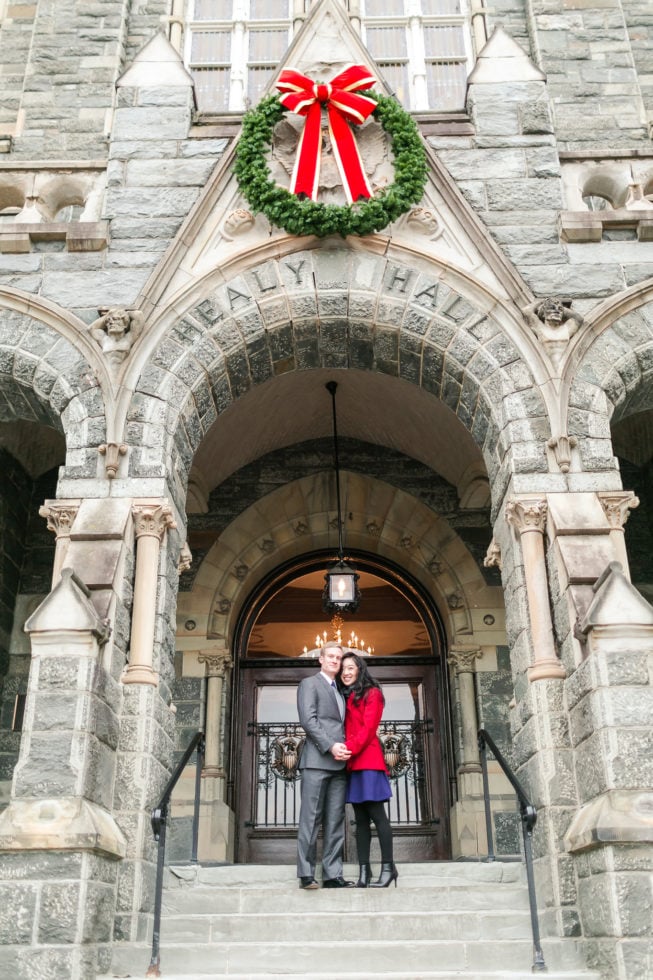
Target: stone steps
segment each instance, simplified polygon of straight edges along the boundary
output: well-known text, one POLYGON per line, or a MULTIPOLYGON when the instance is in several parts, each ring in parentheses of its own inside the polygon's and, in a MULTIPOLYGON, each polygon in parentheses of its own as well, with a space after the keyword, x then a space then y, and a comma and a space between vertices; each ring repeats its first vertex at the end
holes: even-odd
MULTIPOLYGON (((532 949, 527 893, 520 864, 446 863, 400 865, 398 888, 300 891, 292 868, 267 866, 172 867, 166 873, 161 930, 161 971, 166 980, 210 980, 225 976, 258 980, 289 978, 375 980, 475 978, 479 980, 521 980, 531 975, 532 949)), ((597 975, 584 970, 577 942, 550 938, 542 942, 551 980, 589 980, 597 975)), ((144 976, 150 957, 150 947, 142 943, 116 945, 109 977, 144 976)), ((345 868, 346 877, 355 878, 358 869, 345 868)))

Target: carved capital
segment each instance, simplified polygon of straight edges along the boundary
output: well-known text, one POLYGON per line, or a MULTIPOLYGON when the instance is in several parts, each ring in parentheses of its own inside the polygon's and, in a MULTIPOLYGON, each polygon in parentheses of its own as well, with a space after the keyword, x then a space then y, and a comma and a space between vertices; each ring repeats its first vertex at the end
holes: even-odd
POLYGON ((155 537, 161 542, 167 529, 177 528, 176 523, 173 518, 171 508, 164 503, 136 505, 132 506, 132 513, 136 538, 145 537, 155 537))
POLYGON ((72 525, 79 508, 79 503, 47 501, 39 508, 39 515, 47 520, 47 528, 56 534, 57 539, 63 537, 69 537, 71 532, 72 525))
POLYGON ((482 652, 481 648, 459 647, 452 647, 449 653, 447 660, 448 664, 452 667, 456 675, 463 673, 474 673, 476 660, 482 657, 482 652))
POLYGON ((548 510, 548 505, 545 499, 513 499, 507 502, 505 512, 506 520, 521 534, 534 531, 543 533, 545 529, 548 510))
POLYGON ((202 653, 198 654, 198 663, 207 665, 207 676, 224 678, 228 669, 232 667, 232 660, 230 654, 226 651, 222 652, 210 653, 202 653))
POLYGON ((112 443, 105 443, 97 447, 100 454, 106 457, 105 462, 105 471, 108 479, 114 479, 117 474, 119 466, 119 461, 120 457, 126 455, 128 447, 124 444, 112 443))
POLYGON ((628 519, 630 510, 634 509, 639 506, 640 500, 634 493, 627 491, 628 492, 599 493, 599 499, 611 528, 616 529, 622 529, 628 519))
POLYGON ((500 569, 502 568, 502 556, 500 547, 493 536, 493 538, 487 550, 486 555, 483 561, 483 566, 489 568, 496 567, 500 569))

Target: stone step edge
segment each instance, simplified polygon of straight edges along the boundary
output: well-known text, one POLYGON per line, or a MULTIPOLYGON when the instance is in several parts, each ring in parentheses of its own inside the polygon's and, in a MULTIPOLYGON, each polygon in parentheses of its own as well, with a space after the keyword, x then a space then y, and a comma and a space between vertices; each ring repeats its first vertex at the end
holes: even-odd
MULTIPOLYGON (((413 921, 417 918, 424 917, 439 919, 451 918, 452 909, 443 909, 433 910, 429 909, 415 910, 391 909, 386 913, 377 909, 350 908, 345 910, 318 908, 314 910, 309 909, 301 913, 302 921, 338 917, 355 913, 357 921, 367 918, 378 919, 386 914, 391 916, 393 922, 400 920, 413 921)), ((171 923, 178 919, 189 920, 226 919, 241 918, 245 920, 270 920, 287 918, 287 913, 283 911, 273 912, 244 912, 240 911, 228 912, 217 910, 203 912, 167 911, 163 909, 162 920, 171 923)), ((455 909, 456 918, 482 917, 492 919, 504 919, 508 916, 530 921, 530 913, 528 908, 500 909, 474 909, 455 909)), ((543 937, 557 939, 562 937, 543 937)))
MULTIPOLYGON (((466 977, 470 980, 522 980, 532 980, 532 971, 516 971, 512 970, 490 971, 468 973, 460 971, 442 971, 423 973, 388 972, 380 973, 338 973, 337 980, 458 980, 466 977)), ((233 977, 249 980, 298 980, 297 974, 267 974, 237 973, 221 974, 195 973, 189 974, 165 973, 165 980, 229 980, 233 977)), ((598 973, 580 969, 572 969, 568 971, 548 970, 546 974, 546 980, 601 980, 598 973)), ((117 980, 129 975, 108 973, 97 976, 96 980, 117 980)), ((333 973, 311 974, 310 980, 334 980, 333 973)))

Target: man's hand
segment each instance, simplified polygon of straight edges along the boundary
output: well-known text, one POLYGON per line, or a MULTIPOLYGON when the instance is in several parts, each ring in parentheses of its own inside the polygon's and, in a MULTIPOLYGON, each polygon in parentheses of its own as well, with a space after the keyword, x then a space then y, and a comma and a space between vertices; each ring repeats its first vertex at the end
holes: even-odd
POLYGON ((346 761, 350 758, 352 754, 344 743, 336 743, 331 747, 330 751, 336 761, 346 761))

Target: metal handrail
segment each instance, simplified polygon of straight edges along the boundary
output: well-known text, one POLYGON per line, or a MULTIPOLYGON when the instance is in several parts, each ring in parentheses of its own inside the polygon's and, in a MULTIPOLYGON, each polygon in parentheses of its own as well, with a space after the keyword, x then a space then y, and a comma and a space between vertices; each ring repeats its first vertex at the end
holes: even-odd
POLYGON ((532 972, 547 972, 541 944, 533 870, 532 841, 532 833, 537 821, 537 813, 511 768, 489 734, 485 729, 479 729, 477 734, 482 770, 488 850, 488 861, 495 861, 487 765, 487 749, 489 748, 514 790, 518 799, 521 819, 528 890, 533 947, 533 959, 532 972))
POLYGON ((153 931, 151 960, 145 977, 160 977, 160 931, 166 836, 166 828, 170 798, 177 782, 193 753, 197 749, 191 861, 197 863, 199 820, 199 809, 201 776, 205 745, 204 731, 197 731, 168 781, 160 801, 151 811, 151 824, 154 838, 158 843, 157 865, 155 887, 153 931))

